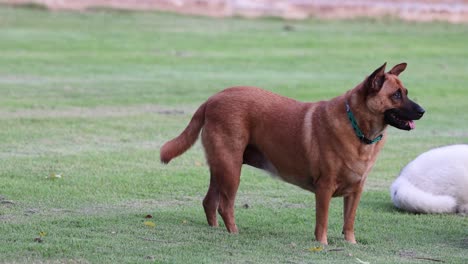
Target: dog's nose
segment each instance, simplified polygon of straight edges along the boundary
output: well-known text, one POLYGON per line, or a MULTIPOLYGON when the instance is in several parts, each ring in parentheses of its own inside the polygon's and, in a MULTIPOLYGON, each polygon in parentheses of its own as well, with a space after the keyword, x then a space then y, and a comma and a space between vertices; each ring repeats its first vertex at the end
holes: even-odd
POLYGON ((420 119, 423 115, 424 115, 425 111, 421 106, 417 105, 416 104, 415 110, 417 113, 420 119))

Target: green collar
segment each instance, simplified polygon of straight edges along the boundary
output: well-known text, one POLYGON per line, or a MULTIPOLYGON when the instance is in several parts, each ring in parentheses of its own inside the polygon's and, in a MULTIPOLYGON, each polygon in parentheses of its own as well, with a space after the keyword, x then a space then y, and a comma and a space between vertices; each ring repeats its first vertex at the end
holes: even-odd
POLYGON ((357 137, 364 143, 369 145, 372 144, 376 143, 381 140, 383 136, 382 134, 375 138, 376 139, 371 140, 365 137, 365 136, 362 131, 361 131, 353 114, 347 101, 346 103, 346 110, 348 117, 355 132, 357 137))

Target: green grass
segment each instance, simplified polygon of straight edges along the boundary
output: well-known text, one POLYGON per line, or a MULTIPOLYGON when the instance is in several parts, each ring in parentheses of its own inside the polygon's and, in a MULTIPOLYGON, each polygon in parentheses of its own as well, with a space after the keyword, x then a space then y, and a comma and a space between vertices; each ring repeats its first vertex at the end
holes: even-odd
POLYGON ((419 24, 388 20, 318 21, 287 22, 275 19, 246 20, 187 17, 159 13, 99 11, 76 13, 0 7, 0 263, 315 263, 359 263, 358 259, 372 263, 431 263, 430 258, 451 263, 466 263, 468 259, 468 222, 466 217, 455 215, 414 215, 395 210, 391 204, 388 189, 401 168, 420 153, 436 146, 455 143, 468 143, 468 26, 441 23, 419 24), (199 104, 224 87, 243 84, 259 86, 303 101, 313 101, 334 97, 350 89, 385 61, 392 65, 406 60, 410 67, 400 76, 411 94, 428 111, 415 130, 407 133, 390 127, 388 141, 367 183, 356 221, 357 245, 348 245, 341 236, 342 214, 342 199, 333 199, 329 227, 329 246, 317 253, 308 250, 318 245, 313 239, 315 217, 313 194, 271 178, 260 171, 245 166, 236 204, 238 235, 229 235, 223 227, 214 229, 207 226, 201 204, 209 179, 200 144, 167 166, 159 164, 159 147, 182 130, 199 104), (62 179, 45 179, 52 173, 62 174, 62 179), (34 242, 41 232, 46 232, 42 243, 34 242), (154 221, 156 228, 146 227, 143 221, 154 221), (284 24, 290 24, 294 30, 283 31, 284 24), (154 218, 144 219, 150 213, 154 218))

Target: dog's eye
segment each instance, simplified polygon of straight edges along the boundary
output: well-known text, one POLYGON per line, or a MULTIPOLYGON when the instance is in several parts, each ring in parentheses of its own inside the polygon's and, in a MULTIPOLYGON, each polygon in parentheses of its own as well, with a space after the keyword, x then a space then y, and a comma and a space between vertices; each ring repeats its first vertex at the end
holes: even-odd
POLYGON ((391 96, 395 99, 398 100, 400 100, 402 97, 401 91, 398 91, 396 92, 391 96))

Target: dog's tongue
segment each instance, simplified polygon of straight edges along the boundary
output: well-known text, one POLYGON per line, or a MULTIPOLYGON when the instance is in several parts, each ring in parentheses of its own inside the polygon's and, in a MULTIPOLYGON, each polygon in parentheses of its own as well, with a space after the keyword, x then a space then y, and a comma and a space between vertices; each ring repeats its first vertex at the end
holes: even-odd
POLYGON ((410 127, 410 129, 415 129, 415 122, 413 120, 409 120, 411 121, 408 121, 408 123, 410 127))

